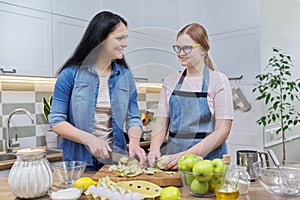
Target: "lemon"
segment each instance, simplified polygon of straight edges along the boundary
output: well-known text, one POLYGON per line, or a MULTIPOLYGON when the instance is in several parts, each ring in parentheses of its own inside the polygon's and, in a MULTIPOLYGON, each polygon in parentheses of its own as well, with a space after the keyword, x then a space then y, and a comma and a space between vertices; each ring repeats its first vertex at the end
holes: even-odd
POLYGON ((80 178, 75 181, 73 186, 76 188, 80 188, 79 189, 83 187, 83 192, 85 192, 88 188, 88 187, 92 185, 96 185, 98 183, 91 178, 89 177, 82 177, 80 178))
POLYGON ((173 186, 168 186, 170 187, 167 187, 161 190, 160 195, 160 200, 181 200, 181 194, 178 188, 173 186))

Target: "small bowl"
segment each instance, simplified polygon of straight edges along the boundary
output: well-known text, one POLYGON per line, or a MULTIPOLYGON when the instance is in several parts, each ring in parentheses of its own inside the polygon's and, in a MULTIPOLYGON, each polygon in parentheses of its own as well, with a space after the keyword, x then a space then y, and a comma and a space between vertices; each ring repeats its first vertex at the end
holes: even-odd
POLYGON ((295 162, 289 161, 284 165, 282 165, 279 170, 271 161, 261 161, 253 164, 253 167, 256 178, 260 185, 269 192, 276 195, 287 197, 292 197, 300 195, 300 162, 295 162))
POLYGON ((48 190, 48 194, 51 199, 54 200, 76 200, 81 196, 83 189, 83 188, 80 189, 72 187, 71 188, 56 190, 48 190))
POLYGON ((178 169, 181 175, 183 186, 188 188, 189 192, 192 196, 201 197, 215 197, 215 193, 214 191, 216 187, 222 183, 223 179, 226 174, 226 172, 212 173, 199 173, 187 171, 185 171, 178 169))
POLYGON ((68 185, 71 187, 75 181, 76 180, 80 178, 84 171, 87 163, 83 161, 59 161, 61 162, 56 162, 52 164, 52 168, 54 172, 54 174, 58 179, 61 185, 66 185, 64 186, 65 188, 67 184, 68 185))

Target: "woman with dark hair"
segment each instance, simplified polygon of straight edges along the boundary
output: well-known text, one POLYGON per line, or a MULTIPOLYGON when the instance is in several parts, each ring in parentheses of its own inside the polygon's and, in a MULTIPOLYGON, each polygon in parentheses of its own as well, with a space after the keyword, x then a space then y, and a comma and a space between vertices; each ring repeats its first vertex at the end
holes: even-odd
POLYGON ((142 130, 142 126, 137 103, 137 92, 133 76, 124 60, 123 51, 127 45, 126 41, 127 35, 127 23, 123 18, 116 14, 106 11, 99 13, 92 19, 87 28, 82 39, 76 49, 74 53, 66 62, 59 71, 58 76, 53 95, 51 111, 49 115, 49 123, 52 130, 63 138, 59 147, 63 150, 63 161, 78 160, 87 162, 87 171, 96 170, 100 169, 110 156, 109 152, 112 151, 128 155, 126 142, 124 134, 124 124, 126 125, 129 141, 129 156, 139 156, 141 166, 146 160, 146 155, 143 149, 139 145, 142 130))
POLYGON ((176 169, 178 160, 183 154, 192 153, 207 159, 222 158, 222 155, 227 153, 226 141, 231 129, 233 117, 233 108, 232 103, 231 90, 228 78, 223 74, 215 70, 214 66, 208 54, 210 47, 208 36, 204 27, 197 23, 193 23, 184 27, 177 35, 177 44, 172 46, 176 53, 180 63, 186 69, 181 73, 176 73, 169 76, 165 79, 160 95, 160 99, 156 115, 156 119, 151 136, 150 151, 148 157, 148 162, 152 167, 155 163, 155 160, 161 156, 160 148, 165 139, 168 131, 168 142, 166 146, 166 154, 170 155, 166 161, 162 165, 166 166, 166 169, 176 169))

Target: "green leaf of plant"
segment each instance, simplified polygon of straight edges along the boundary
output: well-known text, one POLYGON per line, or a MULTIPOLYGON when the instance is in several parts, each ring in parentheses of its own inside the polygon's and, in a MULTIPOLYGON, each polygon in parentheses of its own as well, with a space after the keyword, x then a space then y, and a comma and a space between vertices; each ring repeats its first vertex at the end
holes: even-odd
POLYGON ((43 113, 44 117, 48 123, 48 115, 50 114, 52 99, 52 95, 49 99, 48 101, 44 96, 43 99, 43 113))

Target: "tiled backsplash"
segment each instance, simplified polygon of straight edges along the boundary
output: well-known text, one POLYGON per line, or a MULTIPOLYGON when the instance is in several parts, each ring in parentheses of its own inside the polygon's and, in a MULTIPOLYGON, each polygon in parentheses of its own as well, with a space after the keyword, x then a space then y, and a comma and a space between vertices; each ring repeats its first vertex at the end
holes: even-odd
MULTIPOLYGON (((28 116, 21 113, 17 113, 11 118, 10 127, 10 135, 14 137, 16 133, 20 142, 20 148, 24 148, 38 146, 46 146, 45 133, 49 130, 49 126, 43 115, 43 109, 42 98, 44 97, 48 98, 52 95, 54 87, 54 82, 26 82, 14 81, 16 82, 8 81, 10 82, 1 81, 0 84, 0 134, 0 151, 4 151, 4 143, 6 139, 7 127, 7 120, 10 113, 17 108, 26 108, 33 115, 35 124, 32 124, 28 116)), ((140 109, 140 113, 144 113, 148 110, 154 112, 157 108, 159 97, 160 88, 154 87, 148 87, 142 86, 138 88, 138 104, 140 109)))

